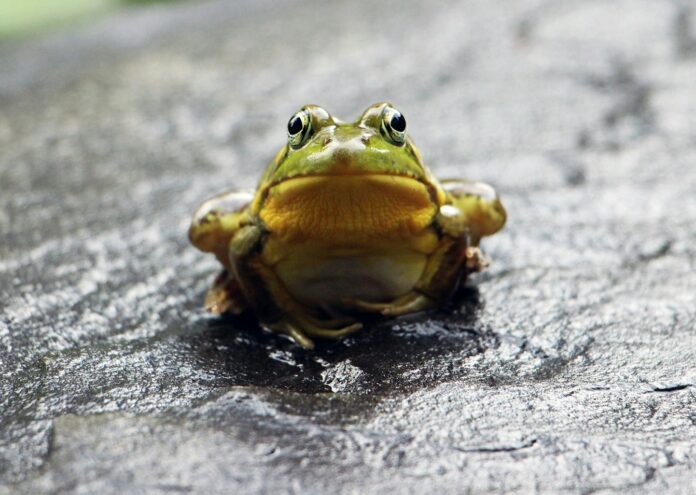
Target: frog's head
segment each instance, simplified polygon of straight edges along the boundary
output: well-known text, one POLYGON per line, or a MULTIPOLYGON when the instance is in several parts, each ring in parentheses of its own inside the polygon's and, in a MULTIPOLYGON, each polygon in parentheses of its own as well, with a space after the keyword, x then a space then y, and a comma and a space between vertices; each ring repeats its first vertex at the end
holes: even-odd
POLYGON ((291 117, 287 124, 288 140, 265 172, 261 180, 261 187, 276 184, 291 178, 305 176, 329 176, 379 174, 410 177, 428 184, 432 179, 429 171, 422 163, 419 152, 408 135, 405 117, 389 103, 378 103, 367 108, 358 120, 352 123, 345 123, 333 117, 324 109, 315 105, 306 105, 291 117))
MULTIPOLYGON (((357 121, 350 123, 342 122, 317 105, 305 105, 289 119, 287 129, 287 142, 266 169, 262 177, 255 202, 256 210, 259 211, 266 196, 274 190, 279 193, 279 185, 291 182, 297 187, 304 183, 297 180, 302 178, 336 182, 354 182, 362 177, 389 179, 393 182, 401 182, 413 188, 415 182, 428 191, 433 202, 438 203, 442 198, 429 169, 422 163, 420 153, 408 135, 404 116, 389 103, 378 103, 367 108, 357 121)), ((307 184, 316 184, 316 182, 307 180, 307 184)), ((363 183, 358 182, 354 189, 363 183)))
POLYGON ((378 226, 383 229, 387 220, 397 222, 414 210, 421 211, 424 223, 444 199, 442 191, 421 159, 420 154, 408 135, 405 117, 389 103, 378 103, 367 108, 358 120, 352 123, 345 123, 333 117, 323 108, 313 105, 304 106, 289 119, 287 127, 287 142, 267 168, 262 177, 252 209, 275 227, 287 225, 297 217, 316 214, 325 217, 328 211, 336 212, 333 218, 342 220, 344 224, 364 223, 352 215, 375 218, 377 210, 390 217, 378 226), (370 208, 371 215, 365 214, 365 208, 370 208))

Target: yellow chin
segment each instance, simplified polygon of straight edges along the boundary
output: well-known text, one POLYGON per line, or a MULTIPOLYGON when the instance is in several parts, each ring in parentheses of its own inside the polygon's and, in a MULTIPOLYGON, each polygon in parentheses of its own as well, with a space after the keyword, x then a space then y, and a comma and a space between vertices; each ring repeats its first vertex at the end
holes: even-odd
POLYGON ((401 176, 377 174, 367 175, 328 175, 292 178, 273 186, 270 190, 259 215, 268 229, 275 234, 292 240, 334 240, 339 243, 359 242, 369 238, 410 238, 430 225, 437 209, 425 185, 414 179, 401 176))

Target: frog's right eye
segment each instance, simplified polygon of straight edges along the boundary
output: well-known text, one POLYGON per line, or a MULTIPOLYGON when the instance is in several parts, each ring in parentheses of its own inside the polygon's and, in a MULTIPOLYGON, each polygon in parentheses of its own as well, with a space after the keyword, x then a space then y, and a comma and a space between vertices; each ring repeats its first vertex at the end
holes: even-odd
POLYGON ((288 122, 287 128, 288 134, 288 143, 293 149, 297 149, 303 146, 311 135, 312 131, 311 118, 308 111, 303 109, 292 116, 288 122))
POLYGON ((382 115, 382 132, 385 137, 395 145, 400 146, 404 144, 406 140, 406 121, 403 115, 399 111, 388 105, 384 109, 382 115))

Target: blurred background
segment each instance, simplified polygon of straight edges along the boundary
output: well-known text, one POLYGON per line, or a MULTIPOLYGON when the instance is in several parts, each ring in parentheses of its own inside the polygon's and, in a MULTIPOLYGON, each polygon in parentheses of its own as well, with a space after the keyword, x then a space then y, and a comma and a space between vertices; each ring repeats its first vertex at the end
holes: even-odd
POLYGON ((81 24, 93 22, 101 17, 122 9, 143 4, 172 2, 177 0, 1 0, 0 5, 0 43, 7 40, 27 38, 54 30, 76 28, 81 24))

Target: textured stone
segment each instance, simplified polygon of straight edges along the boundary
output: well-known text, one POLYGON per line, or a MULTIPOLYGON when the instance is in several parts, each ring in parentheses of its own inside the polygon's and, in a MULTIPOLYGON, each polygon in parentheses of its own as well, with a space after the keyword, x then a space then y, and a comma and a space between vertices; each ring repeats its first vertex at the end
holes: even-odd
POLYGON ((356 493, 413 492, 579 492, 692 493, 696 491, 696 90, 696 8, 689 2, 613 1, 324 2, 320 0, 159 5, 132 11, 77 32, 0 48, 0 493, 43 493, 260 492, 356 493), (464 176, 496 183, 510 214, 509 226, 483 246, 494 260, 489 270, 473 279, 448 307, 430 314, 374 323, 353 337, 306 352, 282 337, 261 332, 252 319, 213 318, 201 311, 202 298, 218 267, 191 247, 184 236, 190 213, 199 201, 224 188, 253 186, 262 168, 283 142, 285 121, 302 103, 318 103, 347 120, 380 100, 392 100, 403 112, 427 162, 439 176, 464 176))

